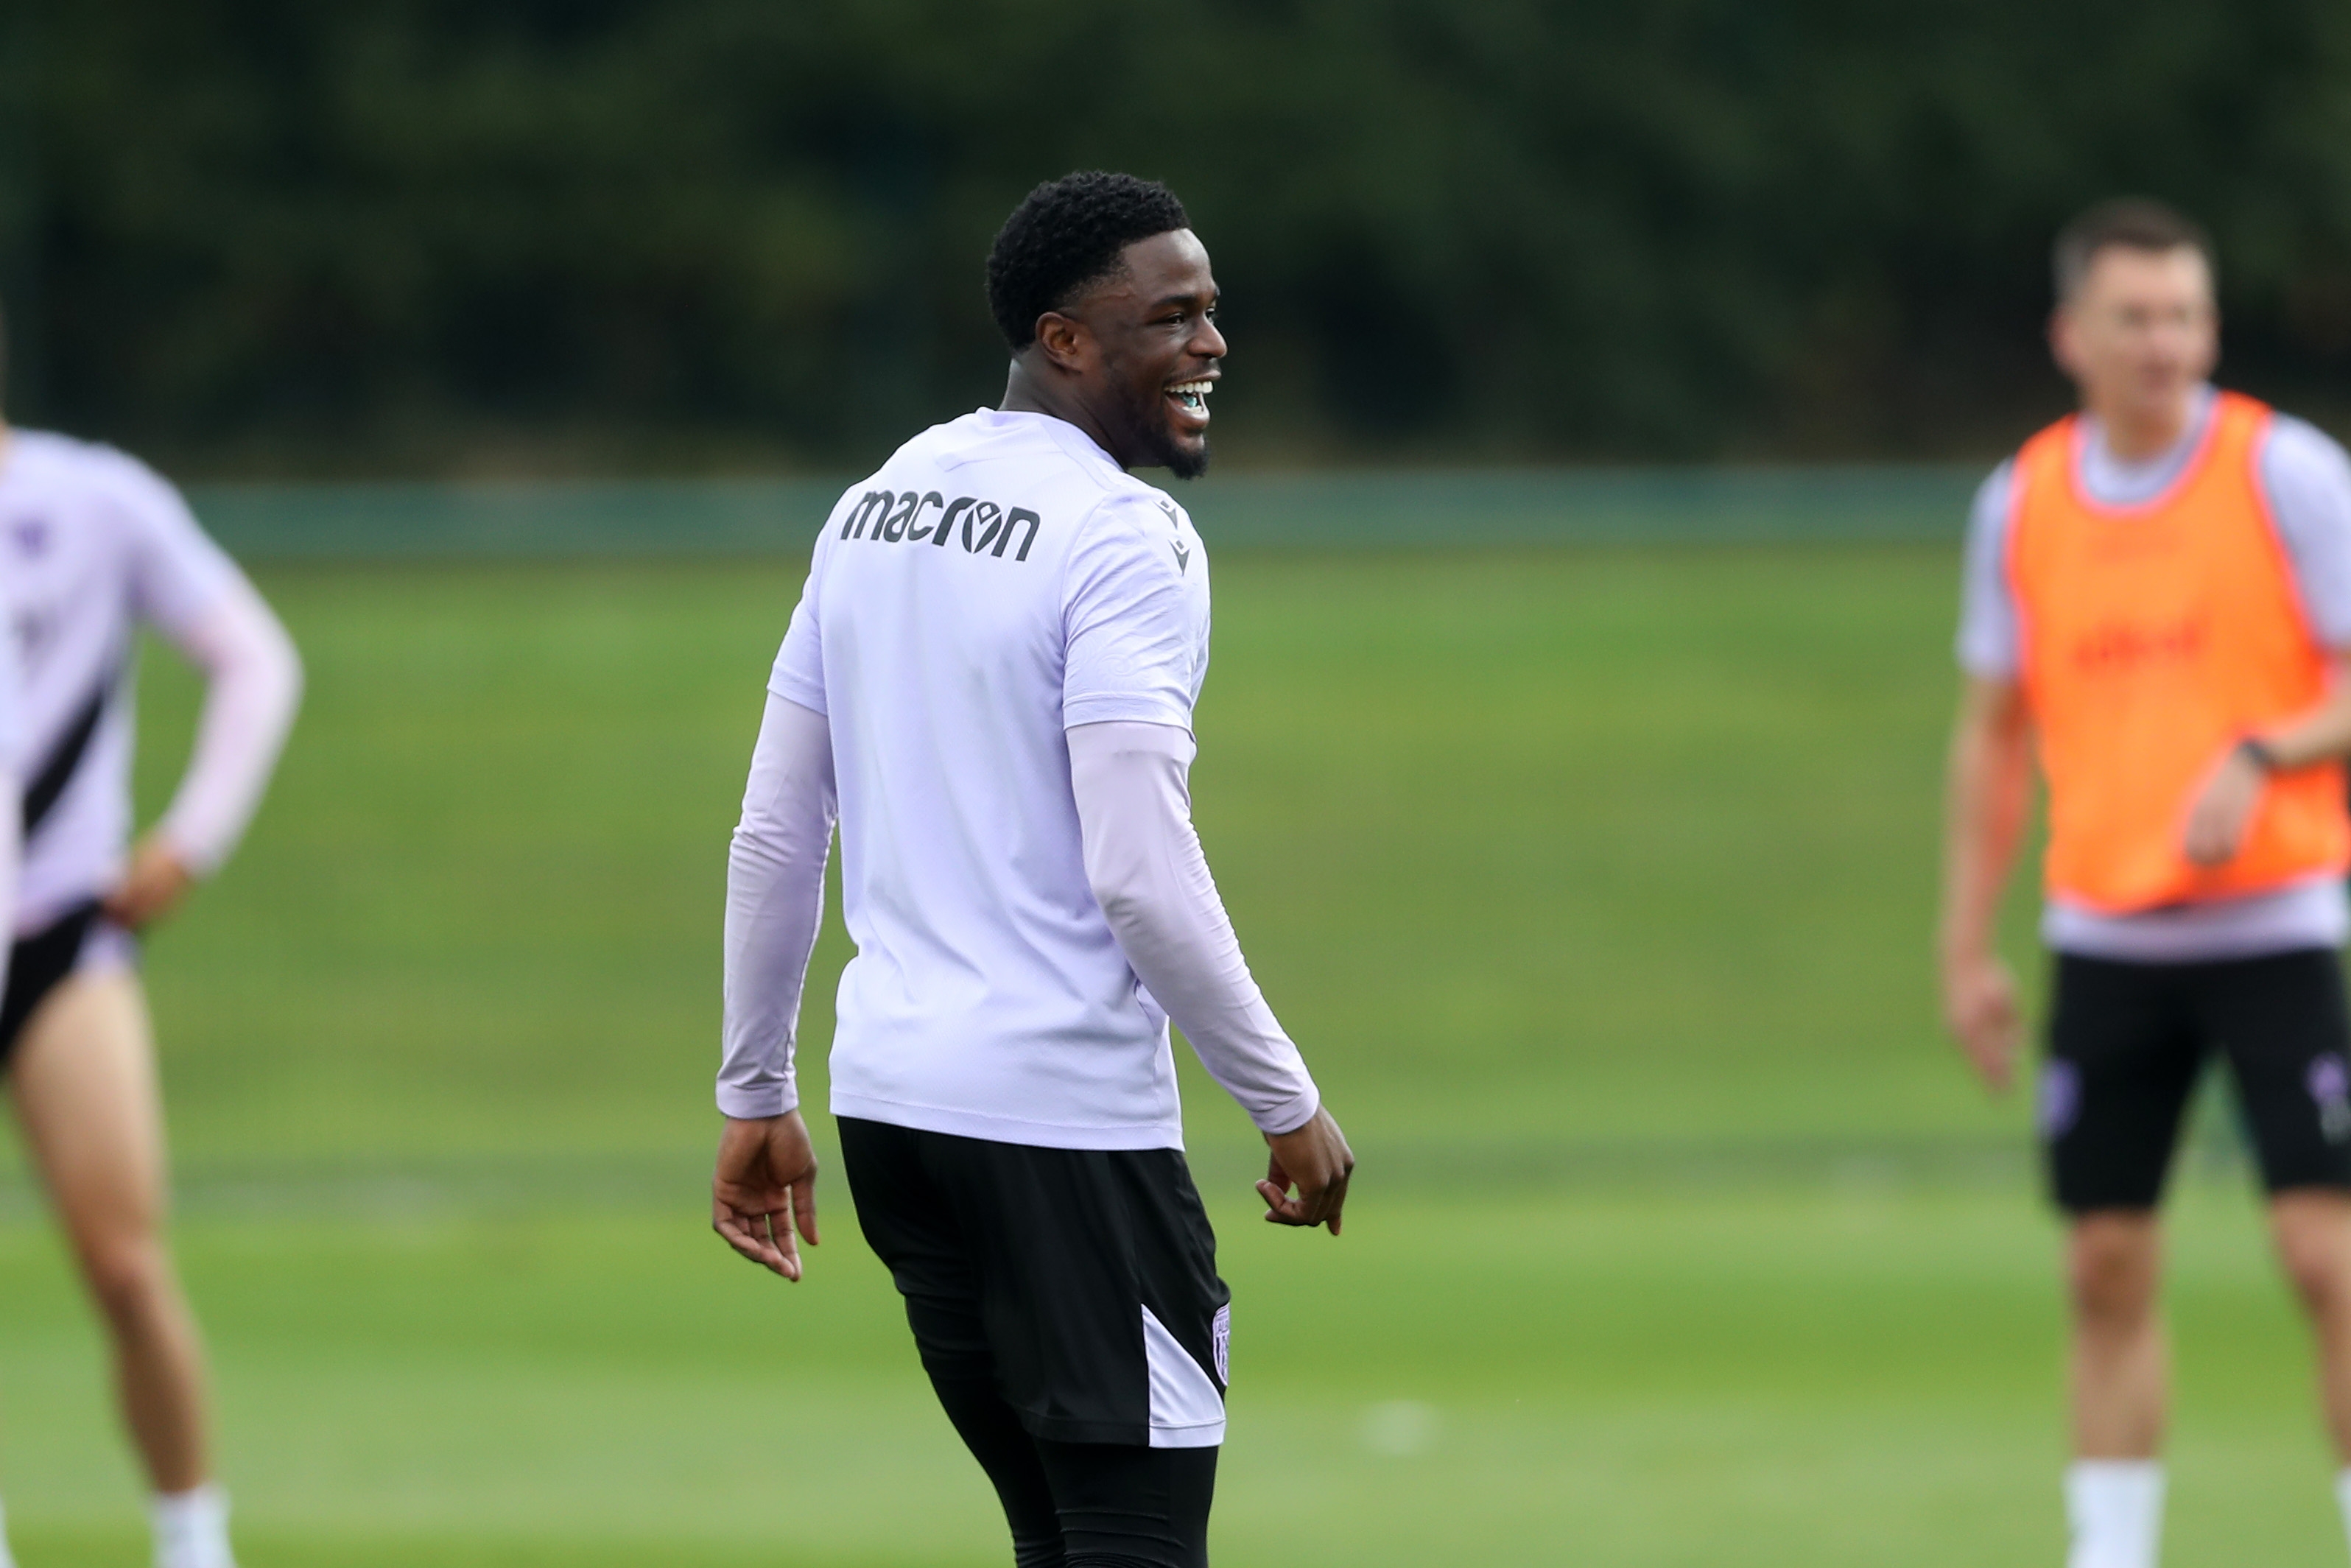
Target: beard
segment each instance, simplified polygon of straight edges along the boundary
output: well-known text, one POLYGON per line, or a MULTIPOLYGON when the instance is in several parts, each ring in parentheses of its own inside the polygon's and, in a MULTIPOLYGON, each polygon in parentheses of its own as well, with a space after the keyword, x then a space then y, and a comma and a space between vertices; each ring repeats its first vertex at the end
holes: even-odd
POLYGON ((1197 479, 1208 471, 1211 455, 1208 444, 1204 438, 1197 449, 1187 451, 1176 447, 1171 440, 1165 456, 1164 465, 1179 480, 1197 479))
POLYGON ((1178 479, 1190 480, 1202 476, 1208 470, 1210 458, 1209 446, 1205 437, 1196 448, 1186 449, 1168 427, 1155 401, 1151 413, 1155 416, 1144 423, 1142 444, 1149 454, 1149 461, 1144 465, 1165 467, 1178 479))

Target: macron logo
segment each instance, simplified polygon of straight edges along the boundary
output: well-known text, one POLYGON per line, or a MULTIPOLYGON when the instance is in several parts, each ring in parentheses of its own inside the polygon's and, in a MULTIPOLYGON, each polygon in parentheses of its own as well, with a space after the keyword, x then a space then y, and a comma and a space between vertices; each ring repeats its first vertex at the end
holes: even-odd
POLYGON ((1171 540, 1171 546, 1179 567, 1179 573, 1186 572, 1188 569, 1189 549, 1179 540, 1171 540))

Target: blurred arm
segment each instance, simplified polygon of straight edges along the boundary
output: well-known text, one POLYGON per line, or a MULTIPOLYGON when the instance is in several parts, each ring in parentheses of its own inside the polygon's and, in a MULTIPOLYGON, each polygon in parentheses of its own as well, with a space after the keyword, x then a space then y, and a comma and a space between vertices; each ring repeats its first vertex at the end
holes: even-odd
POLYGON ((1181 1030, 1208 1071, 1270 1136, 1291 1133, 1316 1118, 1321 1098, 1297 1049, 1281 1030, 1248 968, 1189 816, 1187 771, 1194 749, 1189 733, 1176 726, 1124 721, 1077 726, 1067 732, 1088 879, 1134 971, 1181 1030))
POLYGON ((1994 943, 1999 904, 2024 829, 2032 797, 2031 719, 2019 685, 2013 681, 1979 676, 1968 680, 1954 732, 1949 765, 1941 917, 1938 940, 1948 1022, 1989 1082, 1997 1089, 2006 1084, 2022 1028, 2011 982, 1997 956, 1994 943))
POLYGON ((299 658, 288 635, 256 591, 240 577, 225 586, 210 608, 172 639, 207 679, 191 762, 156 832, 188 873, 207 875, 225 862, 246 830, 266 789, 299 704, 303 678, 299 658))
POLYGON ((725 921, 723 1061, 717 1078, 717 1104, 729 1118, 778 1117, 798 1107, 793 1043, 806 974, 821 921, 824 875, 838 807, 829 725, 825 716, 770 694, 754 754, 742 811, 730 848, 725 921))

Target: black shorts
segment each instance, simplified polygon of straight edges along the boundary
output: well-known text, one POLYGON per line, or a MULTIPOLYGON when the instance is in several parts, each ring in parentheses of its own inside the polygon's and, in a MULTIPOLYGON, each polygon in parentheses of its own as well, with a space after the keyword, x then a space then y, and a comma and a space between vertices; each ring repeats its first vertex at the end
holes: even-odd
POLYGON ((77 906, 37 933, 14 942, 4 994, 0 994, 0 1069, 5 1069, 15 1052, 26 1025, 52 990, 78 967, 85 946, 102 919, 98 903, 91 902, 77 906))
POLYGON ((2351 1187, 2351 1027, 2340 960, 2332 950, 2305 950, 2244 959, 2169 964, 2129 963, 2059 954, 2045 1061, 2038 1092, 2038 1120, 2055 1202, 2065 1211, 2152 1208, 2161 1197, 2187 1104, 2208 1057, 2221 1052, 2231 1069, 2268 1190, 2351 1187))
POLYGON ((839 1124, 848 1179, 862 1234, 893 1275, 926 1368, 937 1382, 987 1378, 1032 1437, 1070 1443, 1204 1448, 1223 1440, 1230 1294, 1216 1272, 1214 1235, 1180 1150, 1075 1151, 1003 1144, 842 1117, 839 1124))

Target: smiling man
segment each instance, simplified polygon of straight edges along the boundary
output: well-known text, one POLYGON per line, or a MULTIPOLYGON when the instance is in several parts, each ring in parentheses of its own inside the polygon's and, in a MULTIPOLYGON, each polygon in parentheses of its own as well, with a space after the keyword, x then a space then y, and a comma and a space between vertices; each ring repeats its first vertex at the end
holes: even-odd
POLYGON ((987 262, 988 299, 1014 356, 1003 404, 931 428, 844 496, 829 518, 774 669, 729 871, 714 1227, 744 1257, 798 1281, 798 1238, 816 1244, 815 1163, 798 1105, 791 1050, 835 820, 841 834, 844 917, 857 950, 839 986, 831 1096, 861 1228, 899 1287, 925 1369, 949 1417, 999 1492, 1021 1568, 1202 1568, 1223 1415, 1230 1312, 1207 1218, 1186 1166, 1169 1018, 1270 1145, 1267 1220, 1339 1232, 1353 1155, 1244 963, 1189 820, 1190 720, 1208 660, 1207 559, 1183 508, 1125 470, 1157 465, 1188 478, 1207 466, 1208 400, 1226 352, 1207 255, 1167 190, 1122 174, 1078 173, 1034 190, 1005 224, 987 262))
MULTIPOLYGON (((2351 856, 2341 762, 2351 737, 2351 461, 2314 428, 2207 382, 2219 353, 2210 246, 2199 229, 2160 205, 2129 201, 2093 209, 2058 239, 2053 349, 2081 392, 2082 411, 2036 435, 1984 486, 1971 528, 1959 654, 1968 680, 1953 746, 1941 950, 1948 1020, 1978 1069, 1996 1089, 2009 1080, 2022 1030, 2014 987, 1992 946, 2000 894, 2025 821, 2034 746, 2050 791, 2044 936, 2056 959, 2038 1114, 2055 1200, 2068 1219, 2075 1462, 2066 1479, 2074 1568, 2152 1568, 2158 1553, 2167 1382, 2157 1212, 2184 1111, 2205 1061, 2224 1054, 2258 1148, 2275 1247, 2315 1327, 2321 1400, 2341 1459, 2351 1466, 2351 1047, 2339 956, 2347 924, 2343 876, 2351 856)), ((2351 1525, 2351 1468, 2337 1487, 2351 1525)))

